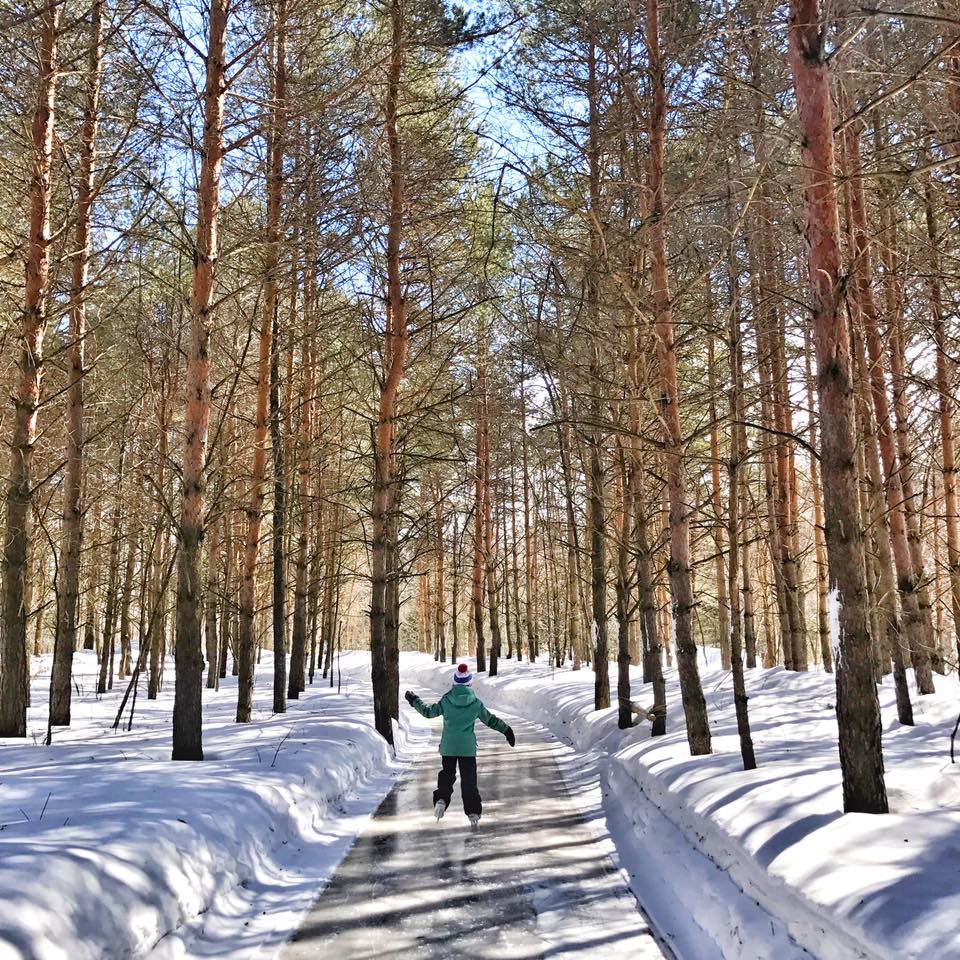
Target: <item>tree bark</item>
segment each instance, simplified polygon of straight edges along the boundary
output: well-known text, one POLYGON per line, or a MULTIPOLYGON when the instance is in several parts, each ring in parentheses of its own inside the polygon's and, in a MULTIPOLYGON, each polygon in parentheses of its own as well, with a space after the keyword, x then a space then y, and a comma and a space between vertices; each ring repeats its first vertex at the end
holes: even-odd
POLYGON ((39 68, 36 105, 31 127, 32 169, 29 191, 30 212, 24 307, 20 323, 21 348, 15 392, 10 471, 6 505, 6 526, 4 535, 2 637, 0 644, 0 736, 25 737, 29 686, 26 631, 26 581, 29 575, 29 521, 32 495, 34 445, 37 434, 37 415, 41 392, 44 337, 48 320, 47 303, 49 295, 51 178, 58 57, 60 5, 40 9, 37 17, 39 68))
POLYGON ((954 363, 948 351, 943 300, 940 282, 940 263, 939 252, 940 234, 936 218, 932 185, 928 178, 925 184, 925 214, 927 233, 930 246, 929 293, 934 322, 935 341, 937 353, 936 374, 940 436, 942 448, 942 474, 948 565, 954 633, 958 659, 960 665, 960 517, 958 513, 957 474, 953 407, 955 402, 951 387, 954 363))
POLYGON ((807 216, 806 228, 821 425, 823 488, 831 493, 825 500, 825 535, 839 627, 836 653, 837 711, 845 812, 883 813, 887 811, 879 706, 873 675, 868 595, 864 567, 863 528, 858 507, 855 427, 849 332, 842 309, 843 292, 838 203, 834 175, 833 113, 829 72, 818 0, 790 0, 789 53, 803 143, 804 193, 807 216))
POLYGON ((403 151, 399 127, 399 102, 404 60, 403 0, 390 0, 391 42, 385 108, 385 125, 390 164, 389 187, 389 218, 387 234, 387 319, 384 348, 385 376, 381 384, 378 417, 374 437, 374 478, 372 503, 371 590, 371 652, 375 726, 388 743, 393 744, 392 719, 399 717, 399 691, 394 679, 398 651, 395 647, 396 631, 390 628, 395 620, 393 597, 400 598, 397 585, 390 582, 391 575, 397 578, 394 512, 397 503, 396 452, 396 427, 398 392, 406 364, 408 339, 407 306, 401 279, 401 249, 405 200, 403 151))
MULTIPOLYGON (((300 518, 296 558, 293 627, 291 641, 291 657, 288 695, 290 699, 297 699, 304 688, 304 671, 306 655, 306 640, 308 629, 308 580, 311 510, 311 480, 313 463, 312 450, 312 410, 314 386, 313 351, 312 335, 308 335, 304 343, 301 376, 301 434, 298 467, 300 518)), ((313 311, 306 306, 310 299, 309 295, 305 295, 305 327, 310 328, 313 311)))
MULTIPOLYGON (((277 0, 271 71, 273 92, 269 134, 268 159, 267 265, 265 291, 265 312, 273 327, 269 394, 271 446, 273 467, 272 580, 272 633, 274 660, 273 683, 273 713, 286 713, 287 672, 286 651, 286 489, 284 423, 290 420, 289 411, 282 410, 279 357, 280 347, 280 309, 278 287, 280 263, 281 221, 287 124, 286 93, 286 0, 277 0)), ((288 375, 288 398, 292 390, 292 382, 288 375)))
POLYGON ((475 461, 474 536, 471 592, 474 632, 476 667, 477 671, 486 671, 483 602, 485 556, 484 551, 484 522, 486 507, 488 479, 485 472, 487 464, 485 453, 487 408, 486 403, 486 373, 485 344, 481 342, 481 353, 478 359, 476 388, 477 392, 475 426, 475 461))
POLYGON ((731 436, 728 466, 728 535, 729 551, 727 568, 728 574, 728 593, 730 600, 730 658, 733 682, 735 709, 742 761, 744 770, 751 770, 757 767, 748 714, 748 698, 745 687, 741 643, 740 595, 738 589, 741 533, 739 509, 740 505, 740 470, 746 456, 745 428, 741 426, 742 417, 740 401, 743 391, 743 376, 739 288, 732 243, 729 254, 730 311, 729 344, 730 382, 728 397, 731 436))
POLYGON ((95 187, 96 146, 103 51, 102 1, 95 0, 90 11, 88 62, 85 83, 84 113, 80 154, 76 220, 69 309, 69 372, 68 377, 65 467, 63 489, 62 549, 59 570, 62 593, 59 601, 50 688, 50 725, 70 724, 72 659, 75 651, 83 516, 82 501, 84 425, 83 394, 87 286, 91 248, 91 229, 95 187))
POLYGON ((101 657, 97 688, 98 695, 103 695, 112 687, 115 661, 116 613, 123 514, 122 501, 124 482, 125 454, 125 442, 121 438, 118 459, 118 476, 113 519, 110 529, 110 544, 107 577, 107 587, 103 627, 101 657))
POLYGON ((648 58, 652 84, 649 164, 651 267, 658 357, 661 381, 661 413, 666 431, 664 455, 669 503, 670 556, 668 566, 672 597, 680 684, 689 746, 692 756, 711 753, 711 738, 704 697, 698 670, 696 647, 692 632, 693 594, 691 576, 689 513, 683 469, 683 446, 674 326, 669 279, 665 222, 664 148, 667 106, 664 65, 661 57, 659 0, 646 0, 648 58))
MULTIPOLYGON (((731 643, 730 630, 731 607, 728 600, 727 572, 724 560, 725 545, 723 531, 723 513, 720 469, 719 430, 716 403, 716 383, 714 339, 711 335, 708 340, 708 377, 710 433, 711 487, 712 502, 715 515, 714 540, 716 553, 715 568, 718 602, 718 638, 721 657, 721 668, 728 671, 731 666, 731 643)), ((732 499, 734 493, 728 492, 728 501, 732 499)), ((732 424, 731 429, 736 430, 736 426, 732 424)))
MULTIPOLYGON (((823 492, 820 480, 820 469, 817 457, 810 455, 810 483, 813 497, 814 513, 814 543, 817 598, 818 632, 821 660, 825 672, 833 673, 833 663, 830 636, 828 603, 829 583, 824 528, 823 492)), ((809 429, 809 442, 812 449, 818 448, 814 402, 814 385, 812 369, 812 348, 810 330, 805 332, 805 380, 809 429)))
POLYGON ((173 760, 202 760, 202 693, 203 671, 202 636, 202 565, 201 550, 203 537, 206 447, 211 405, 209 351, 212 326, 218 245, 220 174, 223 157, 223 120, 226 79, 226 45, 229 0, 211 0, 204 105, 204 124, 198 199, 198 221, 194 255, 194 269, 190 304, 191 336, 186 373, 185 443, 182 476, 182 508, 179 532, 178 580, 176 606, 175 697, 173 719, 173 760))
POLYGON ((847 134, 846 142, 851 168, 851 205, 855 256, 857 260, 856 289, 870 363, 870 378, 890 521, 891 542, 903 612, 903 627, 909 646, 919 692, 923 694, 934 693, 929 651, 933 648, 932 623, 921 608, 919 586, 908 537, 904 492, 895 445, 894 424, 888 400, 883 344, 879 329, 878 312, 873 289, 873 271, 871 245, 867 230, 858 129, 852 127, 847 134))

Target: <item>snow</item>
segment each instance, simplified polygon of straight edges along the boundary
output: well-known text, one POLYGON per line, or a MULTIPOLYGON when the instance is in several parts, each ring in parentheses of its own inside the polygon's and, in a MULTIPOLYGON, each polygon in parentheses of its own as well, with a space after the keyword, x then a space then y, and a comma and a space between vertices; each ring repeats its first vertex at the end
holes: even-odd
MULTIPOLYGON (((554 754, 577 806, 676 955, 687 960, 795 960, 810 955, 823 960, 945 960, 960 954, 960 764, 949 763, 949 740, 960 698, 956 679, 936 677, 938 694, 914 699, 915 728, 898 724, 892 683, 880 687, 890 816, 844 815, 836 739, 834 677, 817 672, 798 674, 779 669, 746 671, 758 770, 744 773, 740 764, 731 679, 713 650, 701 662, 715 753, 692 759, 684 737, 676 670, 668 670, 669 731, 652 740, 648 724, 619 732, 614 709, 593 711, 593 672, 500 660, 500 677, 478 677, 475 690, 494 711, 525 718, 555 735, 554 754)), ((121 691, 96 698, 93 654, 77 654, 74 726, 56 730, 53 747, 44 747, 49 657, 35 661, 28 739, 0 744, 0 960, 248 958, 274 956, 302 919, 380 800, 412 760, 435 754, 431 726, 401 704, 397 759, 372 729, 368 654, 344 654, 342 694, 318 683, 283 715, 271 715, 271 657, 259 666, 253 723, 234 725, 236 682, 229 677, 220 692, 205 691, 205 763, 172 763, 169 759, 173 669, 157 702, 140 697, 132 733, 110 729, 121 691)), ((403 687, 440 692, 449 687, 451 666, 406 652, 401 659, 403 687)), ((572 935, 548 903, 536 921, 542 934, 572 935)), ((651 697, 634 672, 634 699, 645 705, 651 697)))
MULTIPOLYGON (((809 953, 822 960, 863 960, 960 957, 960 884, 960 765, 949 764, 949 735, 955 720, 960 689, 955 679, 937 677, 938 694, 915 699, 916 727, 903 727, 897 722, 893 686, 888 681, 880 688, 890 816, 843 814, 833 676, 817 672, 791 673, 780 668, 746 671, 758 770, 744 773, 740 761, 730 674, 719 669, 718 651, 710 651, 701 668, 713 735, 714 755, 692 759, 685 742, 676 670, 668 671, 669 733, 664 737, 651 739, 648 724, 623 732, 616 729, 616 709, 593 711, 593 673, 502 661, 498 678, 478 677, 475 690, 490 708, 531 718, 571 744, 581 757, 596 756, 607 824, 636 892, 661 932, 673 939, 680 956, 786 960, 809 953), (684 928, 685 917, 692 916, 700 932, 684 928), (714 954, 695 941, 714 943, 714 954)), ((426 656, 404 655, 406 678, 431 686, 444 683, 443 669, 426 656)), ((647 698, 636 673, 633 697, 642 702, 647 698)))
MULTIPOLYGON (((44 748, 50 658, 33 661, 33 705, 28 714, 28 741, 4 740, 0 756, 0 959, 105 960, 112 958, 254 957, 268 955, 289 937, 403 766, 371 726, 368 656, 350 653, 343 657, 344 690, 341 696, 319 681, 282 715, 271 715, 272 659, 266 653, 259 667, 252 724, 235 725, 236 680, 228 677, 217 692, 205 691, 204 763, 174 763, 169 759, 173 685, 170 662, 161 697, 150 703, 141 689, 132 733, 111 730, 122 687, 100 700, 95 697, 96 665, 92 652, 76 655, 73 726, 54 730, 54 745, 44 748)), ((412 737, 401 742, 401 758, 427 744, 414 724, 412 737)))

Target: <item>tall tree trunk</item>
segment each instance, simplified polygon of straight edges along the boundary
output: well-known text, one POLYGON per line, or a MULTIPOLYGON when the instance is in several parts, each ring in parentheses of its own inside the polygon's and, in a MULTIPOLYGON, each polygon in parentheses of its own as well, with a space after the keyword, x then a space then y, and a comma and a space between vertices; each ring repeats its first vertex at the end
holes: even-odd
POLYGON ((475 459, 474 538, 471 592, 474 632, 476 667, 477 671, 485 671, 487 667, 485 653, 483 601, 485 559, 484 550, 484 522, 486 507, 488 478, 486 472, 487 461, 484 454, 486 433, 487 400, 485 344, 481 341, 481 352, 478 359, 476 389, 477 393, 475 425, 476 444, 475 459))
POLYGON ((858 129, 852 127, 847 134, 846 142, 851 168, 851 202, 855 255, 857 259, 856 280, 857 298, 865 331, 866 345, 870 362, 870 378, 890 521, 891 542, 903 612, 903 628, 907 638, 919 692, 925 694, 934 692, 929 653, 933 646, 932 625, 921 606, 915 567, 909 544, 903 486, 895 447, 894 424, 888 400, 883 344, 879 329, 878 312, 873 289, 873 271, 871 245, 867 229, 858 129))
POLYGON ((632 476, 622 444, 618 444, 620 475, 620 521, 618 529, 616 580, 616 615, 618 627, 617 685, 618 729, 627 729, 633 722, 631 706, 630 661, 631 587, 630 556, 632 541, 632 526, 635 510, 636 478, 632 476))
MULTIPOLYGON (((278 290, 278 278, 280 266, 280 236, 287 121, 286 100, 286 25, 287 9, 285 0, 277 0, 273 49, 274 62, 271 66, 273 97, 269 132, 268 161, 267 262, 265 290, 265 308, 268 321, 273 324, 269 395, 271 444, 273 468, 272 581, 272 633, 274 660, 273 683, 273 713, 286 713, 287 664, 286 659, 286 490, 284 424, 291 419, 282 408, 279 361, 280 343, 280 308, 278 290)), ((288 397, 292 390, 292 381, 288 376, 288 397)), ((296 293, 293 289, 290 296, 295 299, 296 293)))
MULTIPOLYGON (((813 497, 814 513, 814 541, 817 594, 818 634, 821 659, 825 672, 833 673, 833 665, 830 635, 828 604, 829 583, 824 528, 823 494, 820 478, 819 462, 815 456, 810 456, 810 483, 813 497)), ((814 383, 812 369, 812 348, 810 330, 805 332, 805 380, 809 429, 809 442, 812 449, 817 449, 817 433, 814 404, 814 383)))
POLYGON ((213 534, 208 547, 205 571, 206 580, 204 595, 205 621, 205 641, 207 674, 206 685, 207 689, 217 689, 219 661, 219 648, 217 632, 217 612, 220 606, 219 579, 219 558, 222 547, 222 538, 227 522, 225 516, 213 524, 213 534))
POLYGON ((393 622, 391 592, 399 597, 399 590, 389 590, 390 568, 395 562, 396 544, 390 537, 396 526, 391 519, 398 500, 396 486, 396 425, 398 392, 406 364, 408 339, 407 308, 401 278, 401 249, 405 200, 403 152, 399 127, 399 101, 404 59, 403 0, 390 0, 391 44, 385 107, 385 124, 390 166, 389 217, 387 236, 387 318, 384 348, 384 378, 381 384, 378 417, 374 435, 374 478, 372 503, 371 590, 371 648, 375 727, 388 743, 393 744, 392 720, 399 716, 399 692, 392 680, 394 662, 399 656, 394 647, 395 631, 389 629, 388 618, 393 622))
MULTIPOLYGON (((516 658, 519 663, 523 658, 523 639, 524 633, 521 613, 519 575, 518 540, 517 512, 516 508, 517 498, 517 489, 515 465, 516 461, 514 444, 511 439, 510 448, 510 483, 509 498, 510 528, 509 551, 507 555, 509 559, 512 588, 514 634, 516 639, 516 658)), ((506 515, 504 514, 504 536, 506 540, 506 515)))
POLYGON ((99 632, 98 628, 99 594, 101 575, 101 564, 100 559, 103 546, 102 531, 102 500, 96 500, 94 508, 94 525, 86 564, 87 570, 87 588, 84 592, 85 607, 83 629, 84 634, 83 645, 84 650, 96 650, 99 659, 99 632))
POLYGON ((281 421, 279 358, 277 347, 279 340, 279 310, 273 313, 274 332, 270 366, 270 427, 273 468, 272 583, 272 635, 274 659, 273 682, 273 713, 286 713, 287 666, 286 661, 286 589, 285 550, 286 506, 284 456, 284 444, 281 421))
POLYGON ((610 705, 609 650, 607 614, 606 531, 605 506, 603 494, 604 475, 599 440, 592 436, 589 449, 591 558, 591 578, 593 662, 595 678, 594 709, 607 709, 610 705))
POLYGON ((940 434, 942 449, 942 471, 948 566, 955 642, 960 665, 960 517, 958 513, 957 474, 953 409, 955 402, 952 387, 954 362, 948 352, 943 299, 940 283, 939 230, 936 219, 932 184, 928 179, 925 185, 925 210, 927 233, 930 246, 929 289, 935 327, 936 361, 936 378, 940 434))
MULTIPOLYGON (((604 217, 601 199, 600 111, 597 72, 597 52, 593 34, 593 18, 591 14, 588 19, 589 34, 587 87, 588 113, 588 140, 587 147, 590 237, 586 282, 587 308, 590 327, 590 374, 592 383, 590 411, 595 424, 601 422, 601 344, 599 291, 597 272, 600 267, 602 237, 600 233, 604 217)), ((594 709, 607 709, 610 705, 609 649, 607 614, 606 523, 603 491, 604 477, 602 439, 598 426, 593 426, 588 435, 588 465, 587 474, 590 511, 591 575, 590 581, 592 653, 595 683, 594 690, 594 709)))
POLYGON ((49 292, 51 179, 60 5, 39 9, 36 21, 38 33, 39 67, 36 105, 31 128, 32 172, 29 190, 30 214, 27 259, 25 273, 25 302, 20 324, 21 349, 14 403, 10 474, 6 505, 6 524, 4 536, 2 638, 0 645, 0 736, 25 737, 29 684, 26 631, 26 580, 29 575, 29 518, 32 499, 33 461, 41 387, 44 337, 48 318, 46 310, 49 292))
POLYGON ((125 455, 125 441, 121 438, 119 447, 118 466, 118 476, 113 520, 110 527, 110 544, 107 577, 107 587, 103 628, 101 658, 97 689, 98 695, 104 695, 112 684, 114 669, 116 608, 123 515, 122 504, 124 481, 125 455))
POLYGON ((491 639, 489 665, 489 676, 496 676, 498 672, 498 665, 502 642, 499 617, 499 592, 497 580, 497 551, 494 539, 493 489, 489 431, 489 409, 484 416, 484 467, 485 485, 483 506, 484 520, 484 541, 485 579, 491 639))
MULTIPOLYGON (((711 486, 712 502, 715 515, 714 540, 716 554, 715 567, 718 602, 718 636, 722 670, 729 670, 731 665, 731 648, 730 625, 731 609, 728 598, 726 565, 724 561, 723 511, 720 472, 719 429, 715 397, 717 388, 716 383, 714 337, 710 336, 708 340, 708 381, 710 432, 711 486)), ((733 493, 729 492, 728 501, 732 499, 733 493)), ((730 430, 737 430, 736 426, 732 425, 730 430)))
POLYGON ((892 660, 898 719, 903 724, 911 726, 914 722, 906 675, 902 633, 896 605, 896 586, 889 528, 889 515, 884 502, 882 476, 870 387, 868 367, 861 335, 857 336, 854 343, 860 383, 863 417, 867 422, 862 432, 861 443, 866 464, 866 482, 872 531, 876 544, 877 567, 879 596, 877 605, 880 627, 883 632, 879 645, 892 660))
MULTIPOLYGON (((730 455, 728 463, 728 593, 730 600, 730 657, 733 681, 735 709, 742 761, 745 770, 756 769, 756 762, 748 715, 748 698, 745 687, 741 643, 740 593, 738 589, 741 535, 739 509, 740 505, 740 471, 746 456, 745 428, 741 425, 742 417, 740 402, 743 390, 740 301, 734 251, 731 242, 729 279, 730 285, 730 319, 729 342, 730 384, 728 392, 728 405, 730 421, 730 455)), ((728 209, 732 207, 728 193, 728 209)))
POLYGON ((880 713, 873 673, 868 594, 864 568, 863 528, 859 511, 855 462, 856 440, 849 332, 842 308, 843 292, 838 203, 835 182, 833 119, 828 62, 818 0, 790 0, 789 55, 803 144, 802 157, 805 179, 806 226, 821 425, 823 488, 830 493, 825 502, 825 531, 833 599, 839 632, 835 654, 839 745, 845 812, 885 813, 887 809, 882 750, 880 713))
POLYGON ((458 528, 459 514, 454 512, 451 548, 451 644, 450 658, 451 663, 457 663, 459 647, 459 571, 463 548, 462 541, 458 528))
MULTIPOLYGON (((750 531, 747 525, 749 496, 748 484, 741 481, 740 485, 742 528, 742 543, 741 547, 743 630, 747 669, 757 668, 756 620, 754 608, 754 596, 752 576, 750 568, 751 558, 750 531)), ((744 451, 746 454, 746 442, 744 442, 744 451)))
POLYGON ((83 512, 81 500, 83 480, 83 388, 86 327, 86 303, 91 241, 91 229, 95 187, 96 146, 103 51, 102 1, 95 0, 90 10, 89 45, 80 157, 76 221, 69 308, 70 344, 68 349, 69 367, 67 398, 66 461, 63 488, 62 552, 59 567, 59 579, 63 586, 58 610, 50 688, 50 725, 70 725, 72 659, 76 644, 76 636, 83 512))
POLYGON ((127 550, 120 607, 120 620, 119 631, 121 655, 118 673, 119 679, 124 679, 130 675, 132 654, 130 614, 133 592, 136 558, 139 543, 142 534, 135 520, 127 537, 127 550))
POLYGON ((646 0, 648 58, 652 84, 652 105, 650 121, 650 150, 649 188, 651 197, 650 252, 657 345, 661 382, 661 412, 666 430, 664 456, 667 474, 670 545, 669 569, 680 683, 689 746, 692 756, 711 753, 711 738, 704 697, 697 664, 696 646, 692 632, 693 596, 691 576, 689 513, 683 469, 683 446, 674 326, 668 268, 665 223, 664 147, 667 109, 665 70, 660 50, 660 27, 659 0, 646 0))
MULTIPOLYGON (((295 591, 289 688, 288 695, 291 699, 297 699, 304 688, 304 671, 306 655, 306 637, 308 629, 308 575, 310 547, 309 535, 312 511, 310 505, 313 458, 311 449, 312 439, 312 409, 314 385, 312 336, 308 335, 304 343, 301 376, 301 432, 298 468, 300 515, 295 571, 295 591)), ((309 294, 305 294, 305 325, 309 331, 313 311, 309 307, 309 294)))
POLYGON ((531 663, 536 659, 537 651, 536 604, 535 595, 536 570, 535 569, 536 555, 531 519, 529 458, 526 407, 526 391, 525 368, 521 367, 520 391, 521 415, 521 436, 523 507, 524 551, 524 611, 528 656, 531 663))
POLYGON ((438 485, 436 492, 436 508, 435 527, 436 531, 435 548, 435 574, 436 580, 435 603, 435 631, 440 661, 445 663, 447 654, 446 645, 446 597, 445 574, 446 562, 444 546, 444 527, 445 523, 442 493, 438 485))
POLYGON ((187 361, 185 390, 187 401, 184 417, 185 443, 182 476, 183 497, 179 534, 178 578, 176 606, 175 695, 173 719, 173 760, 202 760, 202 693, 203 671, 202 636, 202 544, 204 515, 205 461, 211 403, 209 350, 212 326, 218 245, 220 174, 223 157, 223 119, 226 82, 226 49, 229 0, 211 0, 204 105, 204 125, 198 198, 198 221, 194 255, 194 271, 190 305, 191 321, 191 340, 187 361))

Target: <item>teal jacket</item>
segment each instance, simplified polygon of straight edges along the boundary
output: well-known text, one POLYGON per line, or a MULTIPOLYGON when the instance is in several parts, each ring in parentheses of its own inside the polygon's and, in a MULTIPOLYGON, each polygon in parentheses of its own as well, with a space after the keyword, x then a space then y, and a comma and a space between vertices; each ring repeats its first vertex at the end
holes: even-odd
POLYGON ((418 696, 411 705, 424 717, 430 719, 442 716, 444 722, 439 751, 443 756, 477 756, 477 741, 473 725, 478 719, 492 729, 505 734, 509 726, 506 722, 489 712, 469 686, 457 686, 448 691, 437 703, 427 705, 418 696))

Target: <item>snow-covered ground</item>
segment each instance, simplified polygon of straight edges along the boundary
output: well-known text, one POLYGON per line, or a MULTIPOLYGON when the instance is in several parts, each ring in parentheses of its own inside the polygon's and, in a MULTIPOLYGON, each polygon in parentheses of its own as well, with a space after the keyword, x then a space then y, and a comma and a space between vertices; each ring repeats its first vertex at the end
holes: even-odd
MULTIPOLYGON (((491 708, 539 723, 568 744, 556 757, 586 820, 610 843, 659 931, 684 960, 798 960, 807 952, 820 960, 954 960, 960 953, 960 766, 949 764, 949 737, 960 703, 957 681, 937 677, 938 695, 915 699, 916 728, 897 724, 891 686, 881 688, 890 816, 842 815, 832 676, 748 671, 751 717, 759 768, 741 771, 730 680, 712 660, 701 663, 716 751, 711 757, 691 758, 686 748, 675 671, 668 673, 670 717, 668 736, 652 740, 647 726, 617 731, 615 710, 592 711, 593 672, 501 661, 501 677, 479 677, 476 690, 491 708)), ((398 761, 372 729, 367 654, 344 655, 342 694, 319 683, 281 717, 270 714, 272 665, 267 654, 259 668, 254 721, 243 728, 234 724, 236 685, 230 677, 218 692, 205 692, 205 763, 175 765, 169 760, 173 673, 157 702, 140 695, 132 733, 110 729, 121 691, 96 699, 93 655, 77 655, 74 725, 44 747, 49 659, 35 660, 28 740, 0 742, 0 960, 270 958, 293 931, 399 773, 431 744, 425 723, 402 703, 398 761)), ((402 685, 440 692, 449 685, 450 667, 418 654, 402 655, 402 685)), ((635 675, 634 699, 650 701, 635 675)))
MULTIPOLYGON (((55 730, 53 747, 44 747, 50 658, 33 661, 33 703, 28 716, 28 741, 0 741, 0 959, 5 960, 107 960, 269 956, 287 939, 403 767, 372 728, 368 655, 347 653, 343 658, 343 692, 339 695, 319 681, 282 715, 271 715, 272 660, 266 653, 258 670, 253 723, 235 725, 236 680, 227 677, 218 692, 204 691, 204 763, 172 763, 169 758, 174 668, 167 664, 167 686, 153 703, 141 688, 132 732, 111 730, 123 686, 98 701, 94 654, 80 652, 76 656, 73 726, 55 730)), ((411 725, 412 740, 401 745, 400 756, 413 756, 428 743, 423 728, 411 725)))
MULTIPOLYGON (((533 719, 568 741, 583 755, 599 753, 607 824, 641 901, 663 934, 683 936, 683 916, 691 917, 729 960, 782 960, 802 953, 782 937, 782 929, 818 960, 960 959, 960 764, 949 764, 949 738, 960 704, 957 680, 937 677, 938 694, 915 699, 916 727, 904 728, 897 723, 892 685, 885 683, 881 690, 890 816, 843 815, 832 676, 820 673, 796 674, 779 669, 747 671, 751 722, 759 767, 750 773, 741 769, 730 676, 700 657, 713 735, 713 756, 691 758, 685 741, 676 671, 668 672, 669 729, 666 737, 651 739, 648 724, 623 732, 616 729, 616 710, 592 711, 594 673, 501 661, 500 677, 478 679, 476 692, 491 708, 533 719), (704 856, 691 856, 692 845, 719 868, 704 869, 704 856)), ((427 656, 404 655, 404 680, 438 690, 448 682, 449 666, 438 666, 427 656)), ((635 681, 633 699, 646 704, 650 695, 635 681)))

